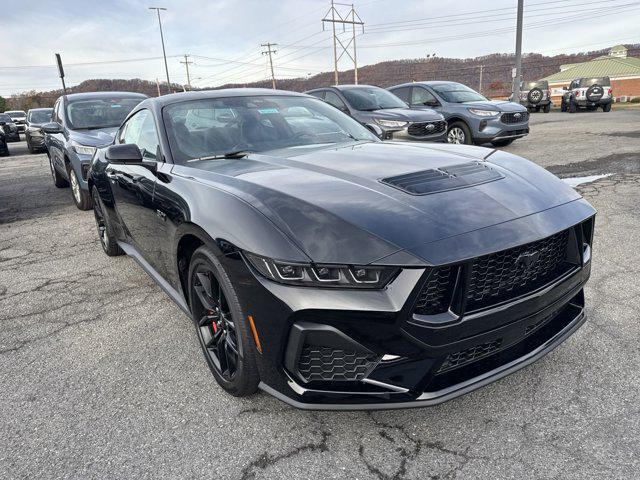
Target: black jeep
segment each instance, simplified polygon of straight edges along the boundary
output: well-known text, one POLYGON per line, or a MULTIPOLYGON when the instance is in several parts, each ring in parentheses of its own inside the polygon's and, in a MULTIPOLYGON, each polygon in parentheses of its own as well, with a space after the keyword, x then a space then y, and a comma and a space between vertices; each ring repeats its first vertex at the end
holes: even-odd
POLYGON ((568 88, 565 87, 565 92, 562 97, 561 110, 575 113, 580 108, 585 108, 590 111, 594 111, 600 106, 604 112, 610 112, 613 99, 610 77, 606 76, 605 77, 585 78, 579 78, 572 81, 568 88))

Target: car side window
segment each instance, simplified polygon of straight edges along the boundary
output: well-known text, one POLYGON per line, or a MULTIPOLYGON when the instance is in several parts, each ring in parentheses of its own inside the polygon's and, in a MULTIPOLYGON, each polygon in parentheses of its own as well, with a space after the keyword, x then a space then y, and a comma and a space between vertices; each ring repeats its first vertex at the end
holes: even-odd
POLYGON ((153 116, 149 110, 141 110, 132 116, 123 126, 120 131, 118 138, 118 143, 134 144, 138 146, 144 159, 155 160, 159 144, 157 132, 153 116))
POLYGON ((309 94, 320 99, 324 99, 325 91, 317 91, 316 92, 312 92, 309 94))
POLYGON ((409 103, 409 99, 411 87, 402 87, 401 88, 395 89, 391 92, 398 97, 406 103, 409 103))
POLYGON ((433 94, 424 88, 419 87, 415 87, 412 89, 410 105, 413 106, 420 106, 431 105, 439 103, 433 94))
POLYGON ((343 110, 348 110, 346 105, 340 97, 335 93, 331 91, 326 91, 324 101, 337 108, 340 110, 345 111, 343 110))
POLYGON ((52 118, 52 122, 55 122, 62 123, 59 114, 61 102, 60 100, 57 100, 54 106, 54 109, 52 118))

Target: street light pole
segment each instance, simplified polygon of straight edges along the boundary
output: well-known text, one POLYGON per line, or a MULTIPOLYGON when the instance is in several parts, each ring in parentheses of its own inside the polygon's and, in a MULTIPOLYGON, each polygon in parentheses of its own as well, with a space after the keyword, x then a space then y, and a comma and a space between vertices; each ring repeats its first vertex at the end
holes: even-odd
POLYGON ((521 84, 522 74, 522 40, 523 16, 524 0, 518 0, 517 13, 516 49, 515 56, 515 63, 516 61, 513 89, 513 94, 512 99, 516 102, 520 101, 521 84))
POLYGON ((159 24, 161 39, 163 54, 167 81, 169 92, 172 93, 171 85, 169 76, 168 67, 165 48, 163 34, 160 12, 161 10, 166 11, 167 9, 163 7, 149 7, 150 10, 156 10, 159 24))

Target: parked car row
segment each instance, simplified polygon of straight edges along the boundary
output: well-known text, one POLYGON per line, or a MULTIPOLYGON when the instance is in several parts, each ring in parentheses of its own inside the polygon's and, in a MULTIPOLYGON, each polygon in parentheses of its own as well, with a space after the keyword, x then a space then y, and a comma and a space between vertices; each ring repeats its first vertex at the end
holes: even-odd
POLYGON ((511 102, 491 102, 467 87, 447 81, 394 86, 390 91, 368 86, 347 86, 318 89, 306 94, 260 89, 236 89, 173 94, 155 98, 116 92, 73 94, 57 99, 51 122, 42 126, 55 187, 70 186, 78 209, 93 208, 100 246, 108 256, 127 254, 135 259, 194 323, 203 354, 216 382, 231 395, 247 396, 259 388, 298 408, 347 409, 402 408, 437 404, 488 384, 537 360, 568 338, 585 321, 583 287, 589 277, 595 211, 578 193, 539 166, 501 150, 422 141, 504 144, 529 132, 526 108, 511 102))
POLYGON ((8 111, 0 114, 0 156, 6 156, 10 154, 7 144, 7 142, 20 142, 20 131, 24 132, 27 145, 30 153, 35 153, 45 149, 44 140, 44 134, 42 130, 42 126, 51 121, 52 108, 38 108, 31 109, 27 112, 21 111, 8 111))

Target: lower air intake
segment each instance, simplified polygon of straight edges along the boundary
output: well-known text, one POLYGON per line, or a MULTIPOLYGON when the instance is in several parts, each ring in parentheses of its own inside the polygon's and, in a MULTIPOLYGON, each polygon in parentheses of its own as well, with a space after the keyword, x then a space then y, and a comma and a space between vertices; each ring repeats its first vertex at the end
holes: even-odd
POLYGON ((376 354, 338 349, 305 344, 302 349, 298 362, 298 372, 307 381, 354 381, 363 379, 375 366, 380 358, 376 354))
POLYGON ((448 355, 443 363, 438 370, 437 373, 441 373, 470 363, 490 355, 498 351, 502 344, 502 339, 500 338, 471 347, 448 355))

